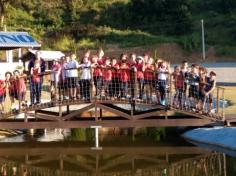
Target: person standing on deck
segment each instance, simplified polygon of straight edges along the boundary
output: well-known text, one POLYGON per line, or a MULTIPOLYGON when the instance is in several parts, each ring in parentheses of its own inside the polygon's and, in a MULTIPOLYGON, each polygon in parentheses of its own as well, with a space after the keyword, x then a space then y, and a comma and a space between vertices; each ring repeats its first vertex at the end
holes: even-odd
POLYGON ((121 91, 120 89, 121 95, 121 99, 124 100, 127 98, 128 98, 128 86, 129 86, 128 84, 130 80, 130 68, 128 63, 127 62, 127 58, 128 58, 127 54, 123 53, 124 54, 121 54, 120 58, 121 62, 120 67, 120 79, 121 83, 120 85, 121 91))
POLYGON ((181 68, 181 73, 182 73, 184 78, 183 93, 183 104, 186 109, 187 103, 187 94, 188 84, 189 68, 187 60, 183 60, 185 61, 182 61, 181 68))
POLYGON ((112 95, 114 99, 115 97, 115 99, 119 97, 120 95, 120 75, 119 71, 120 65, 118 63, 116 58, 113 58, 112 61, 111 65, 112 69, 112 95))
POLYGON ((77 60, 76 59, 76 55, 74 54, 72 54, 70 58, 70 60, 67 64, 68 74, 67 76, 68 80, 67 84, 68 82, 69 94, 69 98, 72 99, 76 99, 77 91, 78 75, 78 70, 77 70, 79 66, 79 64, 77 60))
POLYGON ((216 73, 212 71, 211 71, 209 75, 209 77, 206 77, 206 81, 204 82, 206 82, 204 90, 205 99, 204 102, 204 107, 207 100, 209 103, 208 114, 210 114, 213 106, 213 92, 216 86, 216 73))
POLYGON ((80 69, 81 67, 80 74, 80 97, 81 99, 86 101, 90 101, 90 91, 91 77, 92 79, 91 72, 91 63, 88 57, 85 56, 83 59, 82 63, 79 66, 80 69))
MULTIPOLYGON (((46 70, 46 64, 44 60, 44 59, 41 58, 41 53, 42 52, 38 51, 34 54, 36 55, 29 61, 28 68, 29 74, 30 72, 31 71, 35 64, 36 58, 39 62, 40 66, 40 82, 38 90, 39 88, 39 99, 37 103, 40 103, 41 101, 41 96, 42 86, 44 78, 45 68, 46 70)), ((36 95, 32 95, 33 89, 33 81, 31 76, 30 81, 30 89, 31 95, 30 93, 31 105, 35 104, 34 103, 33 97, 36 95)))
POLYGON ((154 84, 155 83, 154 80, 154 71, 155 69, 153 64, 152 59, 147 59, 149 60, 145 60, 148 62, 145 62, 144 69, 144 83, 146 91, 146 99, 149 104, 152 100, 152 96, 154 84))
POLYGON ((139 92, 139 96, 138 98, 139 100, 143 100, 144 90, 144 73, 145 67, 143 62, 144 60, 142 56, 138 56, 137 59, 137 61, 135 65, 137 72, 137 79, 139 92))
POLYGON ((196 64, 192 64, 191 68, 191 72, 190 72, 188 77, 189 85, 190 85, 189 88, 189 92, 190 106, 191 110, 195 111, 197 108, 197 104, 199 97, 199 82, 200 82, 198 65, 196 64))

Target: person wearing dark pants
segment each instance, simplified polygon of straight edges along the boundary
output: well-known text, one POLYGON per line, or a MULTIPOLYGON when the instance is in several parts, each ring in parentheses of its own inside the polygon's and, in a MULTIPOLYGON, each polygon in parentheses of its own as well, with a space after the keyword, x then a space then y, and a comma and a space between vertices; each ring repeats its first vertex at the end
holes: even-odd
POLYGON ((80 81, 80 94, 81 98, 87 100, 85 101, 90 101, 90 90, 91 74, 91 62, 90 62, 88 57, 84 57, 83 60, 82 64, 79 65, 79 68, 81 68, 80 81))
MULTIPOLYGON (((39 95, 38 101, 36 102, 40 103, 41 101, 41 94, 44 78, 43 80, 44 76, 43 74, 45 73, 46 65, 45 61, 41 58, 41 53, 42 52, 38 51, 34 54, 36 55, 29 61, 28 68, 29 73, 32 75, 31 71, 35 66, 35 62, 37 61, 38 66, 40 69, 39 81, 39 85, 36 86, 38 86, 37 91, 39 95)), ((33 92, 36 90, 34 89, 35 87, 32 79, 30 79, 30 92, 31 92, 30 94, 31 104, 34 104, 34 101, 33 101, 35 97, 35 95, 33 95, 33 92)))
POLYGON ((80 91, 81 97, 82 97, 86 100, 90 100, 90 82, 92 82, 88 79, 84 79, 80 80, 80 89, 81 87, 80 91))
POLYGON ((118 63, 117 64, 117 59, 113 58, 112 61, 111 65, 112 67, 112 86, 111 84, 112 90, 112 97, 117 98, 120 96, 120 78, 119 69, 120 67, 118 63))

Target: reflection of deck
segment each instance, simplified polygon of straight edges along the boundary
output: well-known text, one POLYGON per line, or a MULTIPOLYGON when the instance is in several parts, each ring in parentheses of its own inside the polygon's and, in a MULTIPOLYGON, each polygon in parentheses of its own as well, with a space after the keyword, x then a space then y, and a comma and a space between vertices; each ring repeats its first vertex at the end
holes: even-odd
POLYGON ((55 175, 73 176, 82 175, 108 175, 106 176, 115 175, 141 175, 145 176, 147 175, 151 176, 162 175, 165 173, 168 175, 189 175, 190 173, 193 175, 204 175, 208 173, 208 175, 224 175, 225 171, 225 156, 217 153, 209 153, 209 151, 194 147, 171 147, 167 146, 159 147, 135 147, 135 149, 132 147, 105 147, 100 151, 96 151, 92 150, 87 147, 79 147, 75 142, 66 147, 57 143, 57 147, 53 144, 33 144, 29 145, 19 144, 10 144, 8 143, 0 146, 0 165, 6 164, 9 170, 15 165, 18 169, 18 173, 22 173, 23 168, 27 170, 29 176, 40 175, 50 176, 55 175), (47 167, 51 165, 51 169, 47 167))

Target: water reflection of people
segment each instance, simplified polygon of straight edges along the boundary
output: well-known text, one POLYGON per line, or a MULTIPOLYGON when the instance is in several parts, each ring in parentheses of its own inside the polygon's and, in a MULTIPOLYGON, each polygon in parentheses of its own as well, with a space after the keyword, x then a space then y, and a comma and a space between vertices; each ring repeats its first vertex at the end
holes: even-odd
POLYGON ((3 176, 7 176, 7 173, 6 164, 3 164, 1 168, 1 175, 3 176))

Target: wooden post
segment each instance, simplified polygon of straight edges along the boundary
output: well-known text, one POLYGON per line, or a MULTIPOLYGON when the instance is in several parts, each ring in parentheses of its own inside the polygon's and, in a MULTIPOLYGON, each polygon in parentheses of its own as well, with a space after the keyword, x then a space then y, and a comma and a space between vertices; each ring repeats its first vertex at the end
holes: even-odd
POLYGON ((67 114, 71 113, 70 112, 70 109, 68 104, 67 106, 67 114))
POLYGON ((57 92, 60 92, 58 91, 57 91, 57 87, 56 76, 56 72, 54 72, 54 96, 53 101, 55 104, 58 99, 57 98, 57 92))
POLYGON ((224 103, 225 101, 225 96, 224 89, 222 89, 222 99, 223 97, 222 102, 223 100, 222 107, 222 120, 225 121, 225 111, 224 113, 225 107, 224 103))
POLYGON ((169 106, 172 107, 172 83, 173 85, 172 81, 172 77, 170 73, 169 76, 169 99, 168 97, 169 101, 169 106))
POLYGON ((216 112, 218 115, 219 111, 219 87, 217 87, 217 91, 216 104, 216 112))
POLYGON ((28 122, 28 120, 26 112, 24 114, 24 122, 28 122))
POLYGON ((95 103, 95 121, 98 121, 98 115, 97 111, 98 107, 97 108, 97 103, 95 103))
POLYGON ((100 118, 101 120, 103 116, 103 112, 101 108, 100 109, 100 118))
POLYGON ((63 106, 59 105, 59 117, 62 117, 62 107, 63 106))
POLYGON ((226 163, 227 165, 226 160, 226 156, 223 152, 223 158, 224 170, 223 168, 224 172, 224 176, 227 176, 227 168, 226 163))

